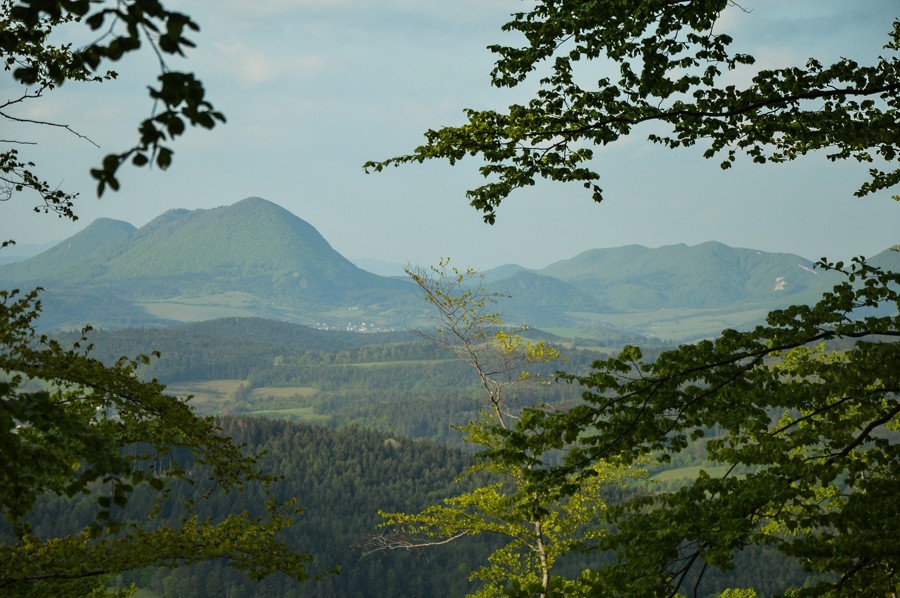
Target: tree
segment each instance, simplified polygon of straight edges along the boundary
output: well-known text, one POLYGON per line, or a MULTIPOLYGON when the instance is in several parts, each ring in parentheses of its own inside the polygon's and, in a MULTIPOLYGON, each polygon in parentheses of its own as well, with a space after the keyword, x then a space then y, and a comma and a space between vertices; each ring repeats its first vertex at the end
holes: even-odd
POLYGON ((696 594, 707 566, 731 569, 735 552, 751 544, 771 546, 801 561, 808 572, 821 575, 814 586, 791 595, 886 595, 897 590, 900 559, 895 546, 899 529, 892 514, 900 505, 900 380, 897 365, 900 354, 900 273, 885 272, 858 260, 848 267, 840 263, 822 265, 844 273, 848 278, 814 306, 796 306, 768 314, 767 323, 745 333, 726 329, 720 337, 668 351, 651 363, 644 362, 637 347, 626 347, 618 356, 595 363, 590 374, 565 378, 585 387, 584 403, 564 413, 527 412, 507 443, 527 447, 537 456, 565 447, 567 456, 561 465, 548 464, 545 457, 530 481, 547 493, 559 488, 561 479, 593 477, 592 466, 599 460, 626 465, 638 459, 652 458, 664 462, 697 439, 706 439, 707 459, 729 467, 722 477, 703 473, 691 484, 674 492, 645 495, 615 506, 611 513, 616 532, 604 537, 603 547, 620 555, 617 565, 598 571, 592 582, 609 593, 646 595, 681 591, 692 569, 702 570, 692 591, 696 594))
MULTIPOLYGON (((21 85, 22 93, 0 103, 0 115, 10 124, 60 128, 89 142, 89 137, 66 124, 39 120, 17 115, 15 111, 68 83, 98 83, 115 79, 118 73, 106 69, 127 55, 148 46, 158 58, 160 69, 157 86, 148 88, 154 112, 139 124, 137 144, 121 152, 108 154, 91 174, 97 181, 97 191, 100 196, 107 187, 118 191, 120 184, 116 176, 119 166, 129 161, 136 166, 155 165, 164 170, 171 164, 173 152, 168 142, 183 134, 188 125, 210 129, 225 118, 206 100, 203 83, 192 73, 169 70, 165 60, 166 55, 184 55, 184 50, 195 45, 185 35, 200 28, 188 15, 167 9, 159 0, 132 0, 111 2, 83 0, 1 0, 0 6, 0 51, 6 71, 11 71, 14 82, 21 85), (74 48, 71 39, 75 36, 72 29, 98 33, 98 39, 82 48, 74 48)), ((28 190, 38 193, 43 203, 36 211, 52 212, 75 220, 74 201, 78 195, 52 185, 35 173, 36 165, 20 155, 16 146, 28 146, 29 140, 12 138, 1 140, 7 148, 0 152, 0 201, 10 199, 14 193, 28 190)))
MULTIPOLYGON (((793 595, 891 595, 898 593, 897 512, 900 471, 898 380, 898 273, 869 266, 861 258, 849 265, 820 262, 821 267, 844 273, 845 280, 813 306, 798 306, 770 313, 766 323, 746 333, 726 329, 717 339, 679 347, 648 364, 636 347, 627 347, 616 357, 595 363, 590 374, 563 378, 584 387, 584 403, 564 413, 525 408, 499 447, 484 452, 482 458, 504 464, 524 453, 534 460, 522 484, 547 496, 574 496, 593 476, 594 464, 607 462, 620 467, 648 457, 664 462, 694 441, 705 440, 708 458, 729 467, 723 477, 703 473, 678 491, 648 494, 609 508, 612 532, 604 535, 598 547, 615 552, 616 562, 582 578, 596 595, 674 595, 685 590, 699 595, 704 573, 710 567, 733 568, 734 552, 754 543, 770 546, 799 561, 814 575, 811 588, 792 590, 793 595)), ((472 205, 492 224, 502 199, 539 178, 584 184, 597 202, 603 198, 593 150, 632 135, 640 124, 654 124, 648 140, 673 148, 705 145, 705 158, 719 157, 727 169, 742 152, 758 163, 790 161, 814 151, 825 151, 830 160, 853 160, 874 164, 855 195, 894 188, 900 181, 897 159, 900 140, 900 18, 893 21, 883 56, 866 66, 845 57, 827 66, 812 57, 802 66, 758 71, 745 87, 725 83, 728 72, 754 65, 754 57, 729 49, 733 39, 714 28, 724 9, 744 9, 734 1, 643 0, 639 2, 536 0, 503 27, 523 37, 522 47, 491 45, 498 58, 491 79, 497 87, 515 87, 533 72, 544 72, 532 101, 503 110, 468 110, 466 124, 427 131, 425 144, 406 155, 366 164, 367 171, 437 158, 453 163, 467 156, 481 156, 486 184, 467 192, 472 205), (617 76, 600 76, 590 87, 582 84, 591 67, 613 66, 617 76)))
MULTIPOLYGON (((203 474, 215 483, 210 491, 233 491, 251 483, 266 486, 273 480, 257 471, 255 460, 222 435, 211 420, 196 417, 185 400, 167 395, 158 381, 142 382, 136 372, 149 358, 122 358, 109 367, 89 356, 86 336, 69 349, 34 330, 40 309, 37 290, 22 295, 18 290, 0 291, 0 514, 10 528, 0 548, 0 590, 22 595, 81 595, 105 592, 106 576, 148 566, 170 567, 220 557, 257 579, 279 571, 305 580, 308 555, 292 552, 276 534, 289 525, 296 510, 292 503, 269 502, 254 513, 233 513, 219 520, 198 518, 188 502, 181 525, 173 528, 152 524, 156 509, 128 513, 135 497, 157 492, 158 509, 165 506, 172 486, 203 474), (41 538, 29 527, 28 514, 44 495, 96 498, 92 519, 67 537, 41 538)), ((148 45, 160 62, 158 85, 149 89, 154 112, 138 126, 138 143, 122 152, 108 155, 91 173, 98 182, 97 193, 120 188, 116 173, 122 164, 169 166, 173 153, 167 142, 183 134, 188 125, 210 128, 225 120, 206 99, 202 82, 192 74, 168 69, 164 56, 181 54, 194 44, 184 35, 199 28, 188 15, 166 9, 159 0, 92 1, 88 0, 0 0, 0 54, 22 93, 0 104, 0 115, 12 125, 56 127, 89 141, 88 137, 68 125, 20 116, 15 111, 65 84, 104 82, 118 75, 107 67, 148 45), (68 33, 84 27, 100 36, 95 42, 74 49, 68 33)), ((75 220, 75 194, 55 187, 35 174, 35 164, 20 156, 17 146, 28 146, 28 139, 3 139, 5 148, 0 154, 0 202, 26 190, 36 192, 43 203, 35 209, 75 220)))
MULTIPOLYGON (((422 549, 445 544, 463 537, 485 534, 500 538, 502 545, 489 556, 489 563, 470 575, 485 584, 474 596, 484 597, 514 595, 532 596, 575 595, 581 591, 580 579, 568 579, 558 574, 555 567, 562 556, 593 547, 606 532, 599 523, 606 508, 602 490, 610 486, 623 484, 627 468, 607 465, 601 460, 591 464, 594 475, 571 494, 544 494, 533 484, 529 471, 535 463, 529 450, 512 449, 505 459, 479 459, 464 475, 486 474, 491 482, 414 514, 381 513, 388 533, 374 537, 367 550, 422 549)), ((491 309, 502 295, 490 293, 479 285, 473 270, 448 269, 449 261, 443 260, 438 268, 406 270, 422 291, 426 302, 436 310, 436 331, 418 334, 471 365, 478 379, 484 407, 479 418, 459 427, 467 440, 486 452, 504 451, 504 442, 524 406, 518 402, 515 389, 524 384, 547 384, 547 380, 524 369, 535 364, 558 360, 560 352, 542 342, 533 344, 505 327, 499 315, 491 309)), ((539 404, 531 408, 543 413, 549 408, 539 404)))
POLYGON ((125 509, 136 492, 156 491, 160 507, 167 499, 167 488, 182 480, 214 481, 211 491, 236 491, 251 483, 266 487, 273 480, 257 471, 256 460, 220 434, 213 421, 196 416, 185 400, 167 395, 158 381, 144 382, 136 378, 137 368, 149 358, 123 359, 108 367, 88 355, 85 337, 68 350, 54 340, 37 334, 32 326, 40 309, 36 290, 26 295, 0 290, 0 477, 0 516, 11 525, 12 542, 0 545, 0 590, 22 594, 83 595, 87 589, 104 584, 105 576, 148 566, 172 567, 222 556, 255 579, 280 571, 305 580, 307 555, 293 552, 275 535, 292 522, 293 504, 271 502, 257 513, 234 513, 218 521, 196 517, 188 503, 180 527, 152 526, 155 511, 132 513, 125 509), (93 520, 67 537, 43 538, 32 533, 27 515, 44 494, 74 497, 88 495, 96 498, 93 520))
POLYGON ((489 182, 466 193, 473 207, 482 212, 485 222, 494 223, 497 206, 517 188, 533 185, 538 177, 556 181, 582 183, 599 203, 603 196, 592 148, 609 145, 634 133, 639 125, 656 123, 647 139, 671 148, 706 145, 705 158, 722 157, 721 168, 729 168, 741 151, 758 163, 789 161, 813 151, 826 150, 830 160, 887 161, 886 170, 873 166, 855 195, 862 196, 900 183, 900 170, 895 165, 900 145, 900 65, 896 53, 900 45, 900 20, 894 21, 885 46, 887 54, 868 67, 845 57, 827 66, 812 58, 803 66, 759 71, 745 88, 725 82, 728 72, 753 65, 754 57, 728 49, 733 38, 714 29, 726 7, 742 8, 734 1, 642 0, 638 2, 539 0, 528 10, 516 13, 502 30, 522 34, 523 46, 490 45, 498 58, 490 77, 496 87, 516 87, 534 72, 550 72, 540 78, 535 97, 525 105, 511 105, 506 111, 466 109, 466 124, 425 132, 426 142, 409 154, 364 164, 368 171, 381 171, 388 166, 442 158, 454 164, 466 156, 480 156, 486 163, 478 169, 489 182), (585 76, 592 68, 600 72, 618 71, 618 77, 604 75, 589 82, 585 76))

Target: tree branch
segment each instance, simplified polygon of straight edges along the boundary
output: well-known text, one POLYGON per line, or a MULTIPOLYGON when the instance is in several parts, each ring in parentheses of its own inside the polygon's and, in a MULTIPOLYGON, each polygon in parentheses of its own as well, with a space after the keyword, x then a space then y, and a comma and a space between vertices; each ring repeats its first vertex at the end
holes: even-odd
POLYGON ((100 149, 100 146, 87 136, 77 132, 69 125, 47 121, 17 117, 9 115, 4 112, 0 111, 0 115, 9 120, 16 122, 29 124, 42 125, 63 129, 76 136, 87 141, 99 149, 100 149))
POLYGON ((397 536, 385 535, 374 536, 363 546, 363 557, 368 556, 377 552, 385 550, 405 550, 410 551, 448 544, 463 537, 469 535, 469 531, 464 530, 441 540, 436 540, 425 542, 415 542, 403 539, 397 536))

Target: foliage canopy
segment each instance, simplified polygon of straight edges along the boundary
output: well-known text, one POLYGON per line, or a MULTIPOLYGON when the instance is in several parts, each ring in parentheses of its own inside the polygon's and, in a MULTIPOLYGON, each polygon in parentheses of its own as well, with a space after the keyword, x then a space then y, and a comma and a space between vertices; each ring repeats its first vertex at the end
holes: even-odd
MULTIPOLYGON (((445 544, 467 536, 487 535, 499 539, 500 545, 488 558, 488 563, 471 573, 470 579, 482 581, 484 586, 472 596, 483 598, 511 595, 533 596, 574 595, 581 591, 580 580, 560 574, 557 564, 568 554, 593 548, 605 533, 600 521, 606 509, 603 490, 606 486, 621 485, 629 470, 597 460, 591 466, 594 475, 570 495, 546 494, 532 480, 530 451, 516 453, 517 459, 478 458, 504 449, 505 438, 525 407, 514 390, 524 385, 549 383, 525 369, 539 363, 552 363, 560 358, 559 350, 542 342, 533 343, 506 327, 492 307, 502 295, 486 292, 473 270, 460 271, 443 260, 438 267, 406 271, 423 293, 425 301, 435 310, 436 331, 419 333, 433 343, 453 353, 473 369, 481 391, 481 416, 459 427, 467 441, 482 451, 464 475, 486 474, 487 483, 414 514, 381 513, 388 532, 373 539, 370 550, 427 548, 445 544)), ((549 407, 540 403, 531 408, 543 412, 549 407)))
MULTIPOLYGON (((164 170, 171 164, 173 152, 168 142, 183 134, 189 125, 210 129, 225 119, 206 98, 203 84, 193 73, 171 70, 165 60, 166 56, 182 55, 195 44, 185 36, 200 29, 188 15, 167 9, 159 0, 102 1, 78 0, 1 0, 0 9, 0 59, 22 92, 0 103, 0 115, 8 123, 59 128, 90 142, 90 138, 66 124, 35 119, 15 112, 66 83, 102 82, 115 79, 118 73, 107 69, 127 55, 149 47, 158 59, 160 71, 157 85, 148 87, 153 109, 151 115, 138 125, 138 141, 125 151, 106 155, 99 167, 91 170, 100 195, 108 187, 116 191, 121 187, 116 175, 120 166, 129 161, 136 166, 154 165, 164 170), (92 33, 99 37, 83 47, 74 47, 72 40, 92 33)), ((21 155, 16 146, 30 145, 28 139, 13 138, 1 141, 7 147, 0 151, 0 200, 9 200, 14 193, 29 189, 41 197, 44 205, 35 209, 74 219, 74 200, 78 196, 50 184, 35 172, 36 165, 21 155)))
POLYGON ((0 591, 79 595, 107 575, 148 566, 172 567, 222 556, 256 579, 281 571, 305 580, 307 555, 290 551, 275 534, 289 524, 296 509, 289 503, 269 502, 263 516, 237 512, 220 519, 202 518, 190 514, 175 528, 151 525, 160 505, 149 513, 151 523, 137 523, 125 510, 133 493, 142 488, 158 493, 160 502, 168 500, 167 488, 177 480, 189 480, 188 466, 203 464, 217 491, 241 490, 246 484, 261 484, 264 489, 272 480, 257 471, 255 460, 221 434, 211 419, 198 418, 185 401, 165 394, 161 383, 140 381, 135 374, 148 357, 122 358, 110 367, 88 356, 84 337, 70 349, 34 331, 33 324, 38 315, 37 290, 21 297, 17 292, 0 291, 0 490, 0 512, 16 540, 0 546, 0 591), (38 499, 46 493, 63 496, 96 495, 94 519, 77 534, 59 538, 41 538, 32 533, 27 517, 38 499))
MULTIPOLYGON (((727 570, 735 566, 735 552, 752 545, 769 546, 798 559, 811 574, 813 587, 791 589, 791 595, 887 595, 898 591, 897 518, 900 473, 898 375, 900 324, 900 274, 875 268, 858 259, 851 264, 821 262, 820 267, 842 273, 845 280, 813 306, 797 306, 769 313, 766 323, 746 332, 726 330, 716 339, 679 347, 648 363, 636 347, 626 347, 618 356, 594 363, 590 373, 562 377, 584 388, 583 403, 559 413, 528 407, 482 456, 499 467, 522 472, 521 498, 537 493, 545 500, 577 496, 595 476, 596 465, 628 466, 644 458, 666 462, 693 443, 703 442, 710 462, 727 466, 722 477, 705 472, 679 490, 643 494, 608 509, 609 530, 596 547, 616 554, 616 562, 587 573, 580 581, 590 595, 675 595, 680 592, 702 593, 703 573, 711 567, 727 570)), ((497 59, 491 80, 497 87, 516 87, 535 74, 539 79, 533 99, 505 110, 466 110, 466 124, 427 131, 425 143, 409 154, 364 165, 368 171, 438 158, 454 163, 467 156, 480 156, 485 184, 467 193, 471 203, 492 224, 499 204, 517 188, 533 185, 538 178, 583 184, 598 202, 603 198, 594 152, 648 126, 648 140, 672 148, 700 145, 706 158, 717 158, 728 169, 742 152, 758 163, 789 161, 822 150, 830 160, 853 160, 872 165, 856 196, 896 187, 900 180, 897 162, 900 136, 900 18, 889 25, 883 55, 867 66, 845 57, 827 65, 812 57, 802 65, 773 69, 754 69, 755 57, 732 50, 732 37, 716 28, 725 10, 746 10, 734 1, 641 0, 636 2, 536 0, 502 28, 523 40, 521 45, 491 45, 497 59), (752 72, 747 84, 733 83, 752 72)))
POLYGON ((673 492, 651 494, 624 502, 612 509, 615 533, 606 536, 604 546, 619 555, 619 564, 597 571, 594 582, 607 591, 640 595, 679 592, 692 568, 732 568, 735 551, 752 544, 772 545, 787 555, 799 558, 810 573, 825 574, 820 584, 793 595, 821 595, 832 592, 885 596, 897 587, 896 513, 900 488, 900 381, 896 364, 900 358, 900 274, 882 271, 859 261, 851 265, 823 264, 846 274, 847 279, 813 306, 796 306, 770 313, 766 324, 744 333, 726 329, 720 337, 666 352, 651 364, 643 361, 637 347, 627 347, 616 357, 596 362, 589 374, 565 378, 584 387, 584 403, 562 414, 530 410, 522 416, 505 449, 494 454, 494 459, 509 459, 509 446, 526 447, 537 456, 565 448, 565 463, 534 467, 532 481, 547 493, 568 492, 572 475, 588 480, 598 459, 626 465, 648 456, 665 462, 694 441, 705 438, 708 459, 729 467, 721 478, 704 473, 692 484, 673 492))
MULTIPOLYGON (((90 357, 85 335, 70 349, 34 330, 40 309, 39 289, 23 295, 17 290, 0 291, 0 512, 5 542, 0 547, 0 590, 22 595, 81 595, 104 592, 107 575, 150 566, 171 567, 221 557, 256 580, 280 571, 299 579, 309 578, 304 567, 310 556, 290 550, 276 534, 289 525, 296 510, 292 502, 270 501, 257 512, 230 513, 218 518, 197 517, 190 502, 183 505, 188 515, 176 526, 152 523, 166 505, 172 483, 190 480, 188 466, 202 464, 217 490, 227 492, 255 483, 267 488, 272 479, 257 472, 256 461, 220 433, 212 421, 196 416, 184 400, 166 394, 158 381, 140 381, 137 370, 149 357, 121 358, 110 366, 90 357), (47 538, 33 533, 27 517, 41 497, 47 495, 96 497, 94 512, 83 529, 63 537, 47 538), (158 504, 136 520, 127 511, 137 493, 156 493, 158 504)), ((193 74, 169 70, 164 57, 183 54, 193 44, 185 35, 200 28, 188 15, 167 9, 159 0, 96 1, 86 0, 0 0, 0 56, 20 93, 0 103, 0 115, 8 124, 59 128, 90 142, 89 138, 66 124, 33 119, 17 111, 66 83, 110 81, 118 75, 107 67, 148 46, 159 61, 158 86, 148 88, 154 111, 138 126, 138 141, 126 151, 107 155, 91 173, 98 183, 97 194, 120 188, 116 173, 122 164, 169 166, 173 153, 167 142, 183 134, 188 126, 211 128, 225 119, 205 98, 204 86, 193 74), (94 31, 98 38, 78 49, 71 41, 94 31)), ((36 192, 44 203, 35 210, 75 219, 74 194, 53 186, 35 174, 35 164, 20 156, 17 147, 32 144, 27 138, 4 139, 0 160, 0 202, 26 190, 36 192)))
POLYGON ((502 27, 524 39, 520 46, 493 45, 488 48, 498 56, 491 78, 496 87, 516 87, 534 73, 541 73, 534 97, 526 105, 511 105, 505 110, 466 110, 466 124, 427 131, 425 143, 409 154, 365 164, 367 170, 382 171, 386 166, 442 158, 453 164, 467 156, 479 156, 486 163, 478 169, 489 182, 466 193, 473 207, 482 212, 485 222, 494 223, 497 206, 517 188, 533 185, 537 178, 582 183, 599 203, 603 197, 593 151, 637 132, 639 126, 649 125, 649 140, 670 147, 705 146, 705 158, 721 157, 721 168, 729 168, 741 152, 757 163, 789 161, 813 151, 825 150, 830 160, 850 159, 873 164, 869 178, 856 192, 859 197, 900 183, 900 170, 892 164, 900 148, 900 60, 900 19, 888 27, 885 54, 869 66, 844 57, 830 65, 811 58, 805 64, 785 68, 757 70, 746 86, 732 83, 734 71, 751 70, 755 57, 731 49, 733 37, 716 29, 724 10, 744 10, 735 1, 642 0, 638 2, 615 2, 608 0, 538 0, 502 27))

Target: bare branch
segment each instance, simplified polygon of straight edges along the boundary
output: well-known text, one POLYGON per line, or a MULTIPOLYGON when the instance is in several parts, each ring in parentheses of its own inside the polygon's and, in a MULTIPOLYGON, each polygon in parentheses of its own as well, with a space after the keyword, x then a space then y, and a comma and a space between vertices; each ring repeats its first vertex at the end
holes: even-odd
POLYGON ((410 551, 448 544, 470 534, 465 530, 440 540, 420 541, 412 541, 398 535, 382 535, 374 536, 367 541, 363 547, 363 557, 385 550, 405 550, 410 551))
POLYGON ((0 115, 12 121, 22 123, 48 126, 65 130, 79 138, 87 141, 99 149, 100 149, 100 146, 88 137, 72 129, 70 125, 33 119, 22 118, 9 115, 4 112, 0 111, 0 115))

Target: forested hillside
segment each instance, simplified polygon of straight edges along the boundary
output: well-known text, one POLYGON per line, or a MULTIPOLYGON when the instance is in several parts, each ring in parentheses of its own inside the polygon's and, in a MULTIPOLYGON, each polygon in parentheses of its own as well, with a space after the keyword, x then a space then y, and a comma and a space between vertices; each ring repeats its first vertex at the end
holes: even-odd
MULTIPOLYGON (((204 499, 204 487, 176 485, 159 525, 171 524, 187 514, 181 509, 168 511, 168 505, 180 505, 183 498, 193 497, 200 518, 243 511, 259 512, 267 500, 297 498, 304 511, 284 534, 291 546, 315 556, 309 568, 316 574, 326 574, 322 581, 300 583, 280 575, 255 584, 241 573, 216 562, 179 569, 139 572, 120 581, 134 581, 137 585, 171 597, 266 596, 462 596, 472 588, 463 573, 485 556, 488 544, 464 541, 439 554, 386 553, 363 557, 365 541, 376 532, 378 509, 414 509, 424 507, 437 496, 459 492, 453 480, 463 471, 469 459, 463 453, 430 443, 414 442, 361 428, 338 430, 266 419, 226 418, 219 420, 223 430, 252 453, 266 452, 260 469, 284 477, 266 496, 258 486, 247 486, 244 491, 204 499), (338 567, 341 574, 331 574, 338 567)), ((64 534, 90 523, 96 505, 90 497, 78 499, 45 499, 30 520, 35 534, 43 537, 64 534)), ((151 504, 139 494, 128 507, 137 516, 148 509, 151 504)))
MULTIPOLYGON (((306 326, 257 318, 241 318, 233 317, 155 329, 132 328, 113 331, 96 330, 89 334, 93 355, 104 361, 115 360, 118 356, 158 351, 160 356, 152 361, 143 374, 168 384, 172 382, 221 378, 244 378, 254 371, 272 366, 278 357, 316 352, 333 352, 371 345, 391 344, 413 340, 414 336, 407 332, 361 334, 341 331, 323 331, 306 326)), ((75 333, 57 335, 62 341, 73 342, 80 337, 75 333)))
MULTIPOLYGON (((142 370, 142 377, 158 379, 180 396, 193 395, 192 406, 201 414, 247 414, 340 426, 358 425, 415 438, 425 438, 458 444, 460 435, 450 427, 474 418, 481 407, 472 399, 477 393, 477 381, 468 365, 448 353, 436 349, 411 333, 354 333, 316 330, 307 327, 251 318, 229 318, 220 320, 152 330, 93 331, 89 336, 94 356, 109 363, 122 355, 134 355, 151 347, 161 354, 142 370)), ((525 405, 542 401, 561 405, 578 400, 579 390, 571 385, 558 384, 523 391, 519 399, 525 405)), ((595 350, 567 349, 565 366, 571 371, 585 371, 592 361, 603 355, 595 350)), ((534 372, 550 377, 554 368, 540 365, 534 372)), ((74 342, 79 336, 73 333, 59 336, 64 343, 74 342)), ((539 338, 555 338, 537 331, 530 331, 539 338)))
POLYGON ((418 305, 405 280, 379 276, 360 269, 334 250, 313 226, 276 204, 253 196, 231 205, 205 210, 169 210, 138 229, 125 222, 101 219, 46 252, 21 262, 0 267, 0 282, 4 287, 45 288, 48 316, 41 325, 52 328, 79 328, 86 324, 115 328, 158 325, 179 321, 199 321, 225 316, 262 316, 277 320, 345 326, 349 322, 389 327, 390 322, 409 322, 411 308, 418 305), (97 302, 112 305, 106 311, 91 309, 97 302))
MULTIPOLYGON (((326 574, 321 580, 301 583, 277 576, 258 582, 249 581, 243 574, 216 562, 171 570, 147 570, 117 579, 168 597, 216 598, 220 596, 267 597, 273 596, 391 598, 398 596, 429 598, 436 596, 461 597, 478 587, 467 580, 468 573, 482 563, 493 546, 491 538, 463 539, 433 550, 408 552, 403 550, 366 553, 369 539, 377 533, 378 510, 414 512, 442 498, 459 494, 485 479, 454 481, 471 460, 465 453, 428 442, 416 441, 355 426, 336 430, 319 426, 257 418, 220 418, 221 429, 253 453, 266 452, 261 464, 263 471, 284 477, 267 497, 258 487, 249 486, 243 491, 205 500, 203 486, 177 486, 166 505, 180 505, 184 497, 193 497, 200 518, 247 510, 257 513, 268 498, 286 500, 295 496, 304 511, 284 534, 294 548, 315 555, 310 567, 312 572, 326 574)), ((719 575, 705 580, 704 589, 753 584, 765 595, 800 575, 798 566, 756 550, 741 558, 750 567, 741 580, 719 575)), ((60 535, 88 523, 96 506, 89 496, 71 500, 45 498, 30 520, 37 536, 60 535)), ((171 523, 186 515, 182 509, 167 510, 159 524, 171 523)), ((152 505, 138 495, 128 507, 138 514, 152 505)), ((590 565, 592 561, 577 557, 562 566, 576 570, 590 565)))

